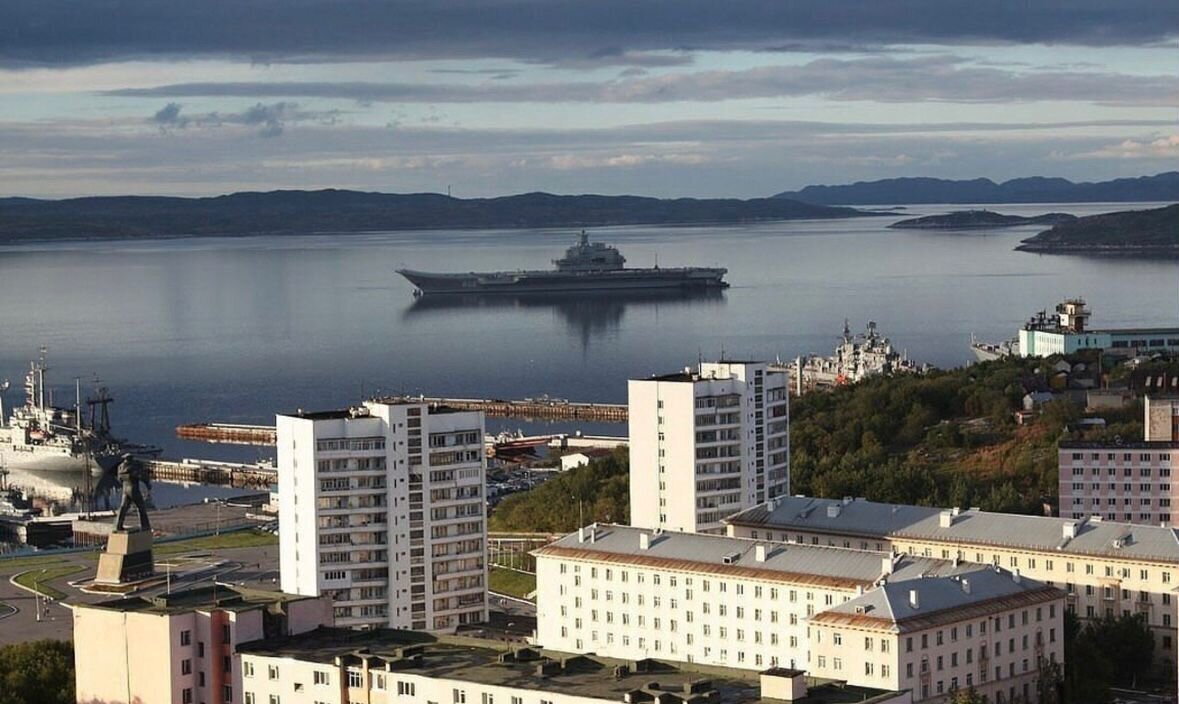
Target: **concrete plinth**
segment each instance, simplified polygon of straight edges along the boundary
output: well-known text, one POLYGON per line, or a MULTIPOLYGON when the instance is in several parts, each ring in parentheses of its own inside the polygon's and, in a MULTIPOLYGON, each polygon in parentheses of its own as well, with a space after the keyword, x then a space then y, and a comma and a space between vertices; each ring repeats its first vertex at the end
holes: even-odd
POLYGON ((154 559, 152 551, 152 533, 147 530, 135 530, 131 531, 113 531, 110 535, 105 550, 100 556, 95 584, 123 584, 140 581, 151 577, 154 572, 154 559))

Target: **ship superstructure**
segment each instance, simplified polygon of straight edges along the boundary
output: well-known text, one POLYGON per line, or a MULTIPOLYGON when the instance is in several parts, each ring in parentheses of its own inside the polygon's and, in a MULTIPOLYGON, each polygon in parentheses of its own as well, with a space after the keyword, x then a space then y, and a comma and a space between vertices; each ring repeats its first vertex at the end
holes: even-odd
POLYGON ((90 467, 97 470, 101 465, 95 459, 122 450, 153 453, 159 449, 125 445, 111 435, 107 406, 112 400, 102 388, 96 398, 86 400, 91 416, 88 421, 83 418, 80 385, 74 409, 55 407, 46 379, 47 368, 44 351, 39 359, 31 363, 25 377, 25 404, 14 409, 7 418, 0 402, 0 453, 6 466, 16 469, 59 471, 78 471, 90 467))
POLYGON ((810 390, 833 387, 857 382, 875 375, 898 373, 919 373, 929 370, 929 365, 915 362, 909 359, 905 353, 894 348, 889 339, 879 335, 875 321, 868 321, 865 332, 853 335, 846 319, 841 340, 835 349, 835 354, 827 357, 817 356, 799 357, 789 367, 792 383, 792 392, 798 394, 810 390))
POLYGON ((650 290, 655 289, 703 289, 728 287, 723 278, 728 271, 723 268, 691 267, 667 268, 625 268, 626 260, 617 248, 598 242, 590 242, 586 232, 582 230, 575 245, 568 248, 562 258, 553 260, 556 269, 458 273, 436 273, 402 269, 397 271, 417 287, 415 295, 438 293, 452 294, 461 293, 540 293, 545 292, 650 290))

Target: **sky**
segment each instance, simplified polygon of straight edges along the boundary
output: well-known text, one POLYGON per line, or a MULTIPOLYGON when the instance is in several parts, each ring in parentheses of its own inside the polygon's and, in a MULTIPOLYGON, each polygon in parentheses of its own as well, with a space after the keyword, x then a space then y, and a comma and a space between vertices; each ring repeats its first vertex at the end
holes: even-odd
POLYGON ((688 197, 761 197, 807 185, 910 176, 1007 179, 1041 174, 1089 182, 1179 169, 1179 3, 1172 0, 252 0, 0 0, 0 196, 61 197, 122 194, 210 195, 246 190, 345 188, 389 192, 450 192, 456 197, 486 197, 534 191, 688 197))

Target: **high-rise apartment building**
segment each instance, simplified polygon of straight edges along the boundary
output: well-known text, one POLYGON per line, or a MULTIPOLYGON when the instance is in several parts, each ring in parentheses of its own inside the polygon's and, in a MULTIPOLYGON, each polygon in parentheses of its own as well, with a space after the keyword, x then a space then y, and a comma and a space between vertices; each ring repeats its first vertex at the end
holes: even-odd
POLYGON ((697 369, 628 382, 630 457, 630 523, 638 527, 693 532, 723 532, 722 518, 789 492, 788 381, 786 372, 762 362, 702 362, 697 369))
POLYGON ((308 595, 329 594, 333 600, 336 625, 354 627, 387 627, 448 632, 463 624, 486 620, 486 551, 484 422, 483 415, 399 399, 367 402, 360 406, 337 411, 278 415, 277 424, 279 482, 281 583, 285 592, 308 595))

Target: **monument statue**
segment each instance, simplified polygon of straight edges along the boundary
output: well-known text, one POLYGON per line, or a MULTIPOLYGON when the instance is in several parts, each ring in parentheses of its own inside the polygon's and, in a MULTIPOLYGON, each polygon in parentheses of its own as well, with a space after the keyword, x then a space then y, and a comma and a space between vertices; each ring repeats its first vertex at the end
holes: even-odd
POLYGON ((113 530, 109 537, 104 551, 100 556, 94 584, 99 590, 126 593, 154 575, 153 539, 144 497, 139 486, 141 482, 150 488, 146 468, 129 454, 123 454, 117 469, 117 479, 122 483, 122 497, 113 530), (123 526, 126 516, 133 504, 138 510, 140 524, 138 530, 129 531, 123 526))
POLYGON ((117 476, 122 485, 122 499, 118 510, 115 527, 115 531, 125 531, 124 522, 127 514, 133 504, 138 510, 140 525, 140 530, 150 530, 150 524, 143 495, 138 485, 142 482, 150 489, 151 485, 141 464, 131 454, 124 454, 117 470, 117 476))

